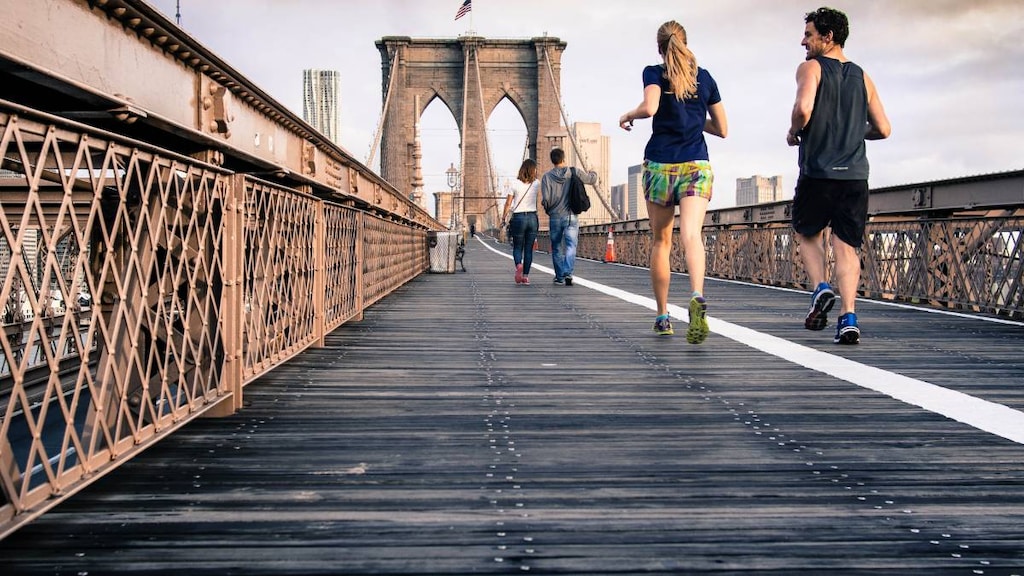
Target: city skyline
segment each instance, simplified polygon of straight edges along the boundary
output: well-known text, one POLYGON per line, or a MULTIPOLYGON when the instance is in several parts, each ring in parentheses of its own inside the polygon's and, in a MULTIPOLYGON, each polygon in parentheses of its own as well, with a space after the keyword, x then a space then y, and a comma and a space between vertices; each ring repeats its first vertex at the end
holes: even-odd
MULTIPOLYGON (((795 69, 805 56, 801 43, 804 14, 820 3, 779 0, 768 9, 762 1, 731 0, 679 10, 677 3, 654 0, 638 15, 631 3, 611 1, 599 7, 573 0, 555 4, 523 0, 512 9, 485 0, 473 4, 475 35, 491 38, 555 36, 567 42, 561 68, 561 94, 569 122, 599 122, 611 141, 609 186, 626 182, 626 168, 641 162, 651 122, 641 120, 629 134, 615 124, 622 112, 635 106, 642 97, 641 69, 659 61, 653 38, 660 22, 677 18, 687 29, 690 47, 719 84, 730 123, 729 139, 708 138, 717 183, 711 208, 734 206, 736 180, 754 174, 780 174, 789 188, 796 182, 796 151, 784 143, 795 87, 795 69)), ((894 126, 891 140, 869 143, 872 188, 1019 169, 1024 136, 1024 74, 1015 63, 1024 50, 1013 38, 1024 29, 1024 3, 1010 0, 985 0, 969 4, 952 0, 866 1, 835 6, 851 15, 851 33, 845 52, 872 75, 894 126)), ((269 0, 222 0, 214 7, 196 0, 181 0, 182 28, 287 107, 301 111, 302 85, 294 79, 305 68, 339 69, 343 77, 340 145, 361 161, 366 159, 379 121, 382 103, 380 57, 373 42, 386 35, 453 38, 468 33, 469 19, 453 20, 459 0, 428 0, 423 2, 331 3, 297 0, 286 4, 269 0)), ((458 136, 450 113, 435 101, 423 115, 425 193, 447 190, 443 172, 457 156, 458 136)), ((514 107, 503 101, 488 120, 499 179, 513 177, 522 155, 525 126, 514 107)), ((150 1, 173 22, 175 0, 150 1)))

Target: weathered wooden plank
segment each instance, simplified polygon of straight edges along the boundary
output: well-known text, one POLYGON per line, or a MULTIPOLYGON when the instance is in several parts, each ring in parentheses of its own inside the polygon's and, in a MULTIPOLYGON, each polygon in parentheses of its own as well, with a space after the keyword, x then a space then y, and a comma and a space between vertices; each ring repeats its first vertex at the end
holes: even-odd
MULTIPOLYGON (((707 573, 808 574, 1005 574, 1024 573, 1024 450, 1022 446, 713 335, 702 347, 652 335, 652 312, 583 288, 553 286, 535 271, 531 287, 514 286, 508 261, 470 242, 466 273, 423 276, 329 336, 326 347, 307 352, 246 389, 247 407, 233 417, 196 422, 0 543, 0 568, 9 573, 376 574, 562 573, 567 574, 707 573)), ((712 316, 856 360, 1022 408, 1024 329, 860 302, 866 338, 859 347, 834 347, 830 332, 810 333, 801 328, 807 294, 709 281, 712 316)), ((647 271, 581 261, 577 275, 647 295, 647 271)), ((674 292, 682 295, 686 278, 678 278, 674 292)))

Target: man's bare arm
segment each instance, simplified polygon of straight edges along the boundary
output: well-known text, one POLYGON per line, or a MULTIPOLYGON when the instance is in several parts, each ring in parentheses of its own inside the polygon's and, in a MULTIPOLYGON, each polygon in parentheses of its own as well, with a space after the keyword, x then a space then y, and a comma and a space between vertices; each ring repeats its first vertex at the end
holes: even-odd
POLYGON ((868 102, 868 125, 865 135, 865 139, 870 140, 878 140, 888 138, 891 133, 891 126, 884 109, 883 105, 873 82, 865 72, 864 78, 868 102))
POLYGON ((817 89, 820 79, 821 69, 818 61, 810 60, 800 64, 796 73, 797 87, 796 98, 791 115, 791 125, 787 135, 787 143, 792 146, 799 144, 799 134, 809 121, 813 111, 817 89))

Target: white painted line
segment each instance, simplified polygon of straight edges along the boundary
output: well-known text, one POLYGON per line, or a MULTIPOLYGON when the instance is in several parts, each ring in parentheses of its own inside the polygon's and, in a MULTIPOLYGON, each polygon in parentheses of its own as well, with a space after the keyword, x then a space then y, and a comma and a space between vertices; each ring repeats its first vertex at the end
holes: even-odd
MULTIPOLYGON (((735 324, 708 316, 710 331, 755 349, 807 368, 882 394, 1020 444, 1024 444, 1024 412, 920 380, 911 378, 857 362, 735 324)), ((653 299, 574 276, 574 284, 656 311, 656 305, 653 299)), ((688 309, 670 304, 668 308, 671 316, 688 321, 688 309)), ((512 257, 482 242, 488 249, 505 256, 512 257)), ((532 265, 548 273, 554 273, 547 267, 532 265)))

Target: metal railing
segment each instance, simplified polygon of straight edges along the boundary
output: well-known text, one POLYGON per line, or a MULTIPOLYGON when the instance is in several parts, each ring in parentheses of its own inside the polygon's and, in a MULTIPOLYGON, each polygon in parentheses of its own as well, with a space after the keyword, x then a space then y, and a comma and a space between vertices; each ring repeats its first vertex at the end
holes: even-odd
MULTIPOLYGON (((862 272, 859 292, 863 297, 924 305, 951 310, 989 314, 1020 320, 1024 318, 1024 202, 989 208, 946 208, 920 213, 875 214, 867 224, 864 242, 860 251, 862 272)), ((766 206, 729 209, 716 214, 709 213, 704 228, 707 276, 747 281, 752 283, 810 289, 799 258, 799 244, 787 220, 789 202, 766 206), (754 209, 767 212, 761 221, 752 216, 754 209), (729 212, 746 216, 729 219, 729 212)), ((647 267, 651 238, 646 219, 608 225, 586 226, 581 229, 578 255, 601 261, 605 255, 608 230, 612 229, 617 262, 647 267)), ((671 259, 673 271, 685 272, 685 261, 678 241, 674 241, 671 259)), ((1005 185, 1005 179, 995 176, 992 183, 1005 185)), ((547 236, 542 236, 541 243, 548 249, 547 236)), ((829 267, 835 266, 830 252, 829 267)))
POLYGON ((324 338, 325 334, 428 268, 427 230, 411 222, 332 203, 298 191, 68 121, 0 103, 0 157, 5 171, 0 179, 0 293, 6 338, 0 340, 0 408, 0 536, 5 535, 192 419, 206 413, 228 414, 240 408, 243 386, 324 338))

